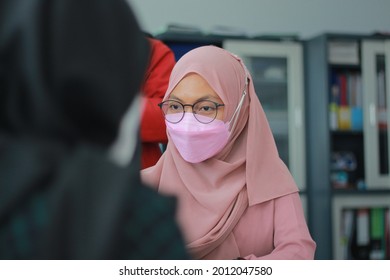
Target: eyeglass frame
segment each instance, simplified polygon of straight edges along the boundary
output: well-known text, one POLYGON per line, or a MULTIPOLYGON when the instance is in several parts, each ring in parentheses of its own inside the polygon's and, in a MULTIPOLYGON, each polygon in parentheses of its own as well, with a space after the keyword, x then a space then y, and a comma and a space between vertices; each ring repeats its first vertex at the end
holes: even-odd
POLYGON ((191 107, 192 113, 197 121, 201 123, 206 124, 213 122, 216 118, 218 114, 218 108, 221 107, 225 106, 225 104, 221 104, 211 100, 206 99, 204 100, 200 100, 192 104, 184 104, 177 100, 169 99, 167 99, 162 102, 158 104, 157 104, 160 108, 164 116, 165 120, 166 120, 171 123, 175 124, 180 122, 184 117, 185 113, 185 107, 187 106, 191 107), (197 103, 204 102, 206 102, 205 101, 213 103, 216 107, 216 112, 214 118, 209 122, 205 123, 200 121, 196 116, 198 114, 194 113, 194 107, 197 103), (176 122, 169 121, 166 117, 166 115, 164 111, 163 112, 162 107, 167 101, 172 101, 176 102, 182 106, 182 117, 176 122))

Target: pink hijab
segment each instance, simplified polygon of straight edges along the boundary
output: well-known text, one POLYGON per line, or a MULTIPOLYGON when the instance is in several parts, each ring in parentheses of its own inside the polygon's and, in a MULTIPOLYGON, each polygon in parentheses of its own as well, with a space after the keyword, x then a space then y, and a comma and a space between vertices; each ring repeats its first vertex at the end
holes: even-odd
MULTIPOLYGON (((156 186, 161 193, 178 196, 178 221, 182 229, 188 247, 194 258, 204 258, 225 241, 232 239, 232 231, 246 209, 250 206, 298 191, 296 184, 285 165, 279 157, 271 130, 254 88, 251 77, 240 58, 221 48, 213 46, 205 46, 194 49, 183 56, 176 64, 171 74, 168 88, 164 100, 168 98, 175 86, 189 73, 196 73, 203 77, 220 97, 225 105, 224 120, 229 121, 238 105, 244 90, 247 91, 236 125, 227 145, 221 152, 212 158, 196 164, 188 163, 182 158, 172 142, 169 135, 167 149, 156 165, 141 172, 143 181, 152 186, 156 186), (248 78, 249 84, 245 85, 248 78)), ((224 246, 218 251, 225 250, 227 256, 234 255, 234 246, 224 246)))

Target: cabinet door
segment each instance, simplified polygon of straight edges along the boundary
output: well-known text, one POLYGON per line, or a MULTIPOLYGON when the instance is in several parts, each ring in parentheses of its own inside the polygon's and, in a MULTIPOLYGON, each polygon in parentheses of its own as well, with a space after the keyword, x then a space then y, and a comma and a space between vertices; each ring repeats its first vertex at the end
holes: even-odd
POLYGON ((278 42, 256 41, 234 40, 225 40, 222 47, 241 57, 244 61, 253 78, 256 91, 267 117, 276 142, 277 147, 281 158, 289 168, 296 182, 301 190, 305 189, 305 143, 303 117, 303 85, 302 44, 295 42, 278 42))
POLYGON ((390 116, 388 108, 390 103, 389 93, 390 79, 390 41, 375 41, 365 40, 362 45, 362 64, 364 107, 364 138, 365 160, 365 173, 367 189, 384 188, 390 188, 389 158, 390 152, 389 148, 390 146, 389 130, 390 116))

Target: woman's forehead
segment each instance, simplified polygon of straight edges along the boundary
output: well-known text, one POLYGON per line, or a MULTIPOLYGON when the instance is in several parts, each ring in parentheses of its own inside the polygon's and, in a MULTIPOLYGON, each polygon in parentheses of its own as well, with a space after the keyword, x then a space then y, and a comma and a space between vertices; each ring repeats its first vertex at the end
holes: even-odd
POLYGON ((200 75, 196 73, 189 73, 180 80, 172 91, 170 95, 171 96, 179 99, 184 98, 191 98, 206 99, 215 99, 222 100, 218 94, 204 78, 200 75))

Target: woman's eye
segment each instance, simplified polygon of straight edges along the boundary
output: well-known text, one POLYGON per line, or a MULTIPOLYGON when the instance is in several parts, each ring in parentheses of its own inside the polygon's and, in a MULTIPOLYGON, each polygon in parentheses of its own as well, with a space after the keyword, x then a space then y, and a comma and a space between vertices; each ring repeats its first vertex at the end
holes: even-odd
POLYGON ((174 104, 172 105, 170 105, 170 109, 173 110, 178 110, 179 108, 179 106, 174 104))
POLYGON ((216 109, 210 106, 202 106, 200 109, 200 111, 209 112, 214 110, 216 109))

